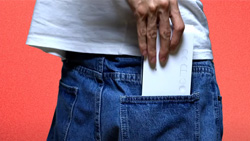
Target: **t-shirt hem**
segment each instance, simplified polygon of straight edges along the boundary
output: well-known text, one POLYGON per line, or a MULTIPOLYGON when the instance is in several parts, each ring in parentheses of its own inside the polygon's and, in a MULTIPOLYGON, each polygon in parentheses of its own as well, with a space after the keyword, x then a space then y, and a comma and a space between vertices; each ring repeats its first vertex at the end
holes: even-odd
MULTIPOLYGON (((112 42, 112 45, 107 43, 99 44, 101 43, 92 44, 94 43, 88 44, 90 43, 81 43, 81 44, 73 42, 73 41, 69 43, 65 41, 63 42, 59 42, 52 39, 46 38, 47 39, 29 36, 26 42, 26 45, 28 45, 32 47, 38 48, 49 54, 54 55, 60 57, 63 61, 65 58, 65 51, 77 52, 82 53, 102 54, 119 55, 142 56, 141 55, 139 49, 133 46, 126 45, 122 44, 113 44, 112 42)), ((193 53, 193 60, 213 60, 213 57, 212 50, 194 50, 193 53)))

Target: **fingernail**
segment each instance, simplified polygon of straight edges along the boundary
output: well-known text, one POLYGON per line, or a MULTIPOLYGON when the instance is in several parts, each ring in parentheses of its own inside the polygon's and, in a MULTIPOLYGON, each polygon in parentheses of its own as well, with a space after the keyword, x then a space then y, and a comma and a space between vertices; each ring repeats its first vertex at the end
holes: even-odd
POLYGON ((161 57, 160 60, 161 62, 165 62, 166 61, 166 57, 161 57))
POLYGON ((165 57, 158 58, 160 59, 160 64, 162 67, 166 67, 165 66, 167 62, 167 58, 168 60, 167 56, 165 57))
POLYGON ((156 62, 156 61, 155 57, 152 57, 150 61, 150 63, 155 64, 156 62))
POLYGON ((171 47, 170 48, 170 53, 175 53, 176 49, 177 48, 171 47))

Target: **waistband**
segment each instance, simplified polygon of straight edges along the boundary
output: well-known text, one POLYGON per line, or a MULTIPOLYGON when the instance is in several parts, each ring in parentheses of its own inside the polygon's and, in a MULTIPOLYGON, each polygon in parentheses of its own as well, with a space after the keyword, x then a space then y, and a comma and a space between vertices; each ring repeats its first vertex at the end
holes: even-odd
MULTIPOLYGON (((99 73, 113 73, 117 72, 127 74, 141 74, 143 62, 143 57, 134 56, 120 55, 114 55, 94 54, 81 53, 75 52, 71 52, 67 51, 66 54, 66 60, 63 61, 65 61, 69 64, 73 66, 78 67, 78 70, 82 70, 87 69, 91 71, 91 70, 99 73)), ((214 74, 214 65, 213 60, 193 60, 192 72, 195 73, 195 72, 202 73, 210 73, 214 74)))

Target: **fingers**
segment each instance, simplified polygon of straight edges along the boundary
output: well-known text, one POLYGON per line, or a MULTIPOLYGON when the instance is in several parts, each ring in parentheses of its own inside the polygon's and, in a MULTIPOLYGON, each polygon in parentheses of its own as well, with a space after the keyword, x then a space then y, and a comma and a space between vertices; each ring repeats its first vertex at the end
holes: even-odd
POLYGON ((156 64, 156 45, 157 29, 157 15, 156 11, 157 7, 156 6, 153 2, 149 4, 149 8, 150 12, 147 19, 147 44, 148 54, 148 58, 151 64, 156 64))
POLYGON ((162 1, 161 6, 159 9, 159 24, 160 42, 160 46, 159 59, 161 63, 165 63, 167 60, 168 55, 169 53, 170 43, 171 33, 171 29, 169 19, 170 15, 169 14, 169 4, 171 4, 167 1, 162 1))
POLYGON ((146 38, 147 32, 146 23, 146 19, 141 18, 141 20, 140 18, 137 22, 137 26, 138 40, 140 50, 143 56, 146 57, 148 55, 147 50, 147 36, 146 38))
POLYGON ((175 52, 177 49, 178 45, 180 42, 183 32, 185 28, 184 22, 183 21, 181 17, 180 10, 179 12, 178 4, 177 0, 170 0, 171 7, 170 10, 170 17, 173 24, 173 33, 170 46, 170 50, 171 52, 175 52))
POLYGON ((137 27, 138 41, 140 50, 143 56, 146 57, 148 55, 147 50, 147 16, 146 18, 147 14, 145 8, 146 7, 142 4, 140 4, 139 3, 138 8, 135 14, 137 18, 137 27))
POLYGON ((160 45, 159 59, 161 63, 166 62, 168 57, 169 52, 175 51, 180 41, 185 27, 182 19, 180 13, 178 6, 178 0, 127 0, 137 19, 137 27, 138 39, 139 47, 141 52, 144 57, 148 56, 149 61, 152 65, 156 63, 156 46, 157 28, 157 24, 159 20, 160 45), (170 18, 173 24, 173 31, 171 36, 170 18))

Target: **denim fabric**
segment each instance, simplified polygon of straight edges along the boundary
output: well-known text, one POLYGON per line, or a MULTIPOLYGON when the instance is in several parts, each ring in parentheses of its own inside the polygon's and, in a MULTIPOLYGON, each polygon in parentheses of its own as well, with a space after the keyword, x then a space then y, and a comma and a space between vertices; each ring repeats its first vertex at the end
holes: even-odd
POLYGON ((177 141, 181 140, 190 141, 217 141, 221 140, 223 132, 222 111, 222 100, 216 80, 214 65, 212 60, 207 60, 193 61, 191 91, 191 96, 141 96, 142 84, 142 65, 143 61, 141 57, 84 54, 80 53, 67 52, 66 56, 67 60, 63 60, 62 74, 59 83, 59 88, 58 99, 52 123, 47 140, 70 141, 90 141, 94 140, 101 141, 114 141, 118 140, 127 141, 152 141, 156 140, 165 141, 177 141))

